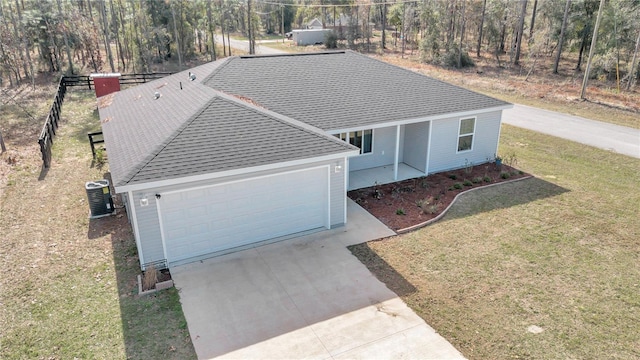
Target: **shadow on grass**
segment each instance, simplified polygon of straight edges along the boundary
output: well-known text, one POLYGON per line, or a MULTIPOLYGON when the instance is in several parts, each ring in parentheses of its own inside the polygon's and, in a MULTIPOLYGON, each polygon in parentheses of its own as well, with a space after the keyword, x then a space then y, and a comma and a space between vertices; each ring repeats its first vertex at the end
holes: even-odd
POLYGON ((354 245, 348 247, 352 254, 362 263, 363 263, 376 278, 383 283, 391 290, 399 296, 403 297, 415 293, 417 289, 374 251, 369 246, 366 242, 362 244, 354 245))
POLYGON ((178 290, 174 288, 143 296, 138 295, 137 275, 141 273, 137 249, 131 225, 128 220, 126 210, 123 206, 120 197, 116 195, 113 200, 116 210, 114 215, 90 220, 87 232, 88 238, 95 240, 109 234, 111 242, 119 298, 120 312, 124 338, 124 345, 127 359, 193 359, 197 357, 190 339, 186 321, 183 314, 178 290))
POLYGON ((442 219, 441 221, 446 221, 466 217, 485 212, 512 207, 532 202, 546 198, 557 196, 570 191, 570 190, 536 177, 532 177, 521 180, 502 184, 486 188, 480 188, 476 190, 462 194, 442 219))

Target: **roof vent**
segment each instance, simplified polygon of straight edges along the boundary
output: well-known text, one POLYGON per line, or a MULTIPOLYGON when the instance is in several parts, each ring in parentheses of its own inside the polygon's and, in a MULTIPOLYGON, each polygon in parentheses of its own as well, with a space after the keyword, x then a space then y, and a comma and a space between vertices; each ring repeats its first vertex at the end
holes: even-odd
POLYGON ((196 79, 196 75, 194 73, 190 72, 189 73, 189 77, 190 81, 194 81, 196 79))
POLYGON ((154 95, 154 99, 156 99, 156 100, 160 98, 161 94, 159 93, 161 92, 155 91, 154 95))

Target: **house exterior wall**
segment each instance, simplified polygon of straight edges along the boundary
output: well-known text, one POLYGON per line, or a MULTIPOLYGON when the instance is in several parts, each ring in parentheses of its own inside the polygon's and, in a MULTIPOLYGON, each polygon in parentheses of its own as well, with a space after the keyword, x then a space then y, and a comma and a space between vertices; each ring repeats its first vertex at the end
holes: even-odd
POLYGON ((259 176, 326 165, 329 165, 329 176, 330 192, 329 196, 330 218, 330 227, 334 228, 344 225, 345 219, 345 198, 346 194, 345 181, 345 158, 336 160, 320 162, 285 168, 259 172, 248 175, 242 175, 178 185, 133 192, 133 200, 130 205, 135 207, 139 238, 139 248, 142 252, 141 257, 145 264, 165 259, 160 230, 160 222, 154 197, 156 193, 171 191, 206 185, 210 185, 259 176), (148 200, 148 205, 140 206, 140 199, 146 196, 148 200), (341 171, 335 172, 335 166, 340 166, 341 171))
POLYGON ((472 150, 458 153, 457 150, 460 118, 452 118, 437 120, 433 120, 432 128, 430 157, 428 172, 432 173, 455 169, 464 167, 466 160, 475 164, 484 163, 493 158, 496 152, 499 138, 502 111, 493 111, 495 112, 483 113, 476 115, 475 133, 473 139, 472 150))
MULTIPOLYGON (((372 152, 368 154, 363 154, 349 158, 349 170, 353 171, 382 166, 390 165, 394 164, 396 143, 396 126, 379 128, 373 130, 373 141, 372 152)), ((400 138, 401 142, 399 148, 400 153, 399 162, 403 162, 403 156, 404 126, 401 126, 401 131, 400 138)))
POLYGON ((403 158, 404 163, 417 169, 423 172, 426 172, 426 159, 428 147, 429 133, 429 122, 423 122, 419 123, 407 124, 405 127, 403 158))

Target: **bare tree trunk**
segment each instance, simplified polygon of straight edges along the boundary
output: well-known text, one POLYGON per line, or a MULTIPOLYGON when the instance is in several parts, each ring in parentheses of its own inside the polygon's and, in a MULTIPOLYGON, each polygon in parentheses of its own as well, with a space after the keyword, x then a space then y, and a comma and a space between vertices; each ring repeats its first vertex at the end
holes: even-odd
POLYGON ((484 25, 486 8, 486 4, 487 0, 483 0, 482 12, 480 25, 479 28, 479 32, 477 50, 476 54, 479 59, 480 56, 481 46, 483 34, 483 29, 484 25))
POLYGON ((1 151, 0 153, 4 153, 6 151, 6 147, 2 136, 2 132, 0 130, 0 147, 1 151))
POLYGON ((173 5, 173 1, 171 4, 171 10, 173 22, 174 33, 176 40, 176 46, 178 55, 179 65, 179 71, 182 71, 182 67, 181 48, 180 41, 178 35, 177 27, 176 23, 175 12, 173 5))
POLYGON ((526 13, 527 0, 521 0, 522 6, 521 11, 519 17, 519 21, 517 29, 516 39, 516 43, 515 56, 513 62, 514 65, 518 65, 521 51, 521 44, 523 35, 524 25, 524 21, 526 13))
POLYGON ((214 26, 212 18, 212 14, 211 1, 213 0, 208 0, 207 3, 207 15, 209 30, 210 35, 211 39, 211 60, 214 61, 216 60, 215 39, 214 40, 215 35, 214 26))
POLYGON ((599 26, 602 15, 602 10, 604 6, 605 0, 601 0, 600 2, 597 16, 594 30, 590 47, 589 56, 587 63, 586 69, 584 75, 583 82, 581 90, 580 98, 585 100, 586 93, 586 89, 590 73, 591 64, 595 50, 596 45, 599 26))
POLYGON ((462 0, 462 12, 460 18, 460 39, 458 57, 457 62, 458 68, 462 68, 462 51, 465 28, 465 14, 466 0, 462 0))
POLYGON ((635 73, 636 75, 635 68, 638 53, 640 46, 640 31, 639 31, 635 46, 634 52, 631 63, 631 66, 629 70, 628 78, 628 82, 626 88, 628 92, 631 88, 632 84, 635 80, 636 78, 635 73))
MULTIPOLYGON (((387 23, 386 19, 387 11, 387 5, 386 1, 383 5, 382 10, 382 38, 381 47, 383 51, 386 47, 386 29, 387 23)), ((335 13, 335 6, 334 8, 334 15, 335 13)), ((334 17, 334 23, 335 23, 335 15, 334 17)), ((335 24, 334 24, 334 28, 335 28, 335 24)))
MULTIPOLYGON (((69 65, 69 71, 72 75, 74 73, 71 54, 67 35, 66 31, 63 31, 63 36, 65 44, 68 59, 69 65)), ((61 23, 64 23, 64 19, 62 13, 61 0, 57 0, 57 5, 59 13, 59 16, 61 23)))
POLYGON ((559 40, 557 52, 554 64, 553 71, 554 75, 558 73, 558 68, 563 46, 564 38, 569 11, 571 2, 571 0, 567 0, 565 6, 565 7, 559 40))
POLYGON ((115 68, 113 60, 113 57, 110 45, 109 31, 109 27, 108 20, 106 12, 106 5, 105 0, 101 0, 99 4, 100 8, 100 13, 102 17, 103 25, 103 32, 105 43, 106 50, 111 70, 111 72, 115 72, 115 68))
POLYGON ((119 22, 114 9, 113 0, 109 0, 110 4, 110 9, 112 20, 113 21, 115 26, 116 42, 117 57, 119 57, 121 61, 123 71, 125 68, 125 61, 124 57, 122 44, 120 40, 119 27, 119 22))
POLYGON ((251 55, 255 54, 255 41, 253 32, 252 19, 252 2, 251 0, 247 0, 247 29, 249 41, 249 54, 252 54, 251 55))
POLYGON ((220 0, 220 15, 221 19, 220 21, 221 27, 221 31, 223 47, 223 51, 225 58, 227 55, 227 50, 225 42, 225 21, 226 19, 224 5, 223 0, 220 0))
POLYGON ((33 65, 30 54, 30 48, 31 48, 29 39, 27 38, 22 19, 22 12, 19 5, 18 0, 16 0, 16 5, 20 27, 21 35, 21 41, 24 48, 27 61, 24 65, 25 71, 25 75, 31 78, 32 88, 35 89, 35 81, 34 74, 33 65), (27 71, 27 64, 29 67, 29 71, 27 71))
POLYGON ((535 23, 537 10, 538 0, 534 0, 533 8, 532 12, 529 35, 529 38, 532 38, 533 36, 534 27, 535 23))

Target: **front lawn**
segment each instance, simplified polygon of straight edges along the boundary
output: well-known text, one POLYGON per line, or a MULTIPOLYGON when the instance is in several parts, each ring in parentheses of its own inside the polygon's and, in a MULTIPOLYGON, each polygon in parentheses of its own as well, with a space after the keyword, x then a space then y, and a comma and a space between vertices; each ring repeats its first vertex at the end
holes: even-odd
POLYGON ((640 225, 640 190, 640 160, 517 128, 503 124, 500 153, 517 153, 518 167, 536 178, 480 190, 464 195, 440 222, 409 234, 353 247, 352 251, 384 282, 403 297, 407 304, 465 355, 472 359, 530 358, 535 359, 563 358, 636 358, 640 356, 640 225))

